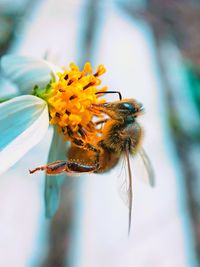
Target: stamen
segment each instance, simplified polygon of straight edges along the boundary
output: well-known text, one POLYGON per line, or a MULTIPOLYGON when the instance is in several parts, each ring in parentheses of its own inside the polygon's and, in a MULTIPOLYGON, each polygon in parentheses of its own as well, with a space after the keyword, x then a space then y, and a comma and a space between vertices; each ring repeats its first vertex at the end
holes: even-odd
POLYGON ((74 82, 72 80, 69 80, 68 85, 70 85, 74 82))
POLYGON ((66 80, 68 80, 69 75, 67 73, 64 78, 66 80))
POLYGON ((72 95, 69 99, 69 100, 73 100, 74 99, 78 97, 76 95, 72 95))
POLYGON ((84 90, 90 87, 91 85, 92 87, 95 83, 94 82, 90 82, 89 84, 83 87, 83 91, 84 90))
POLYGON ((50 123, 58 126, 58 129, 63 133, 65 140, 69 140, 71 136, 81 136, 80 138, 94 139, 98 132, 98 129, 92 121, 95 116, 102 117, 101 112, 91 107, 96 104, 104 103, 104 100, 99 98, 99 96, 105 94, 103 93, 107 88, 105 87, 101 88, 97 87, 100 85, 101 81, 98 77, 105 72, 105 68, 101 64, 97 69, 96 73, 92 75, 92 68, 90 63, 86 63, 83 70, 81 72, 76 65, 72 63, 70 66, 70 70, 65 70, 61 73, 58 74, 59 79, 58 82, 52 82, 50 85, 50 92, 48 95, 47 100, 49 107, 50 123), (100 91, 102 93, 95 94, 100 91))

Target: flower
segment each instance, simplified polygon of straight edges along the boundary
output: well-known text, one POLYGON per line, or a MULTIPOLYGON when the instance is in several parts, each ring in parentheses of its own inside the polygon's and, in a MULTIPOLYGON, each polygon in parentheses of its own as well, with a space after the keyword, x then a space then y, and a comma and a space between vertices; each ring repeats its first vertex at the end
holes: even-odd
POLYGON ((0 162, 1 160, 0 168, 0 172, 2 173, 12 166, 15 162, 21 158, 24 154, 41 140, 46 132, 48 128, 48 110, 45 101, 30 95, 25 96, 19 96, 10 100, 0 104, 0 162))
POLYGON ((73 133, 73 137, 80 138, 79 136, 82 132, 86 133, 87 140, 90 141, 94 136, 97 131, 94 132, 95 126, 92 120, 94 115, 101 116, 101 114, 97 112, 92 111, 91 108, 92 104, 102 103, 105 100, 99 100, 99 95, 95 94, 98 92, 103 92, 108 88, 104 87, 98 90, 97 88, 101 83, 99 76, 105 72, 105 68, 101 65, 100 65, 95 73, 96 74, 92 74, 92 68, 90 63, 86 63, 82 71, 73 63, 71 63, 69 71, 68 69, 58 73, 58 80, 54 81, 47 85, 46 89, 35 88, 34 94, 46 100, 48 104, 49 110, 50 120, 50 124, 56 125, 63 134, 66 141, 70 139, 68 128, 73 133))
MULTIPOLYGON (((70 140, 69 129, 75 137, 80 136, 82 132, 86 133, 86 139, 91 140, 97 132, 94 132, 95 127, 93 121, 93 116, 101 116, 101 114, 95 113, 89 108, 93 104, 100 103, 103 101, 98 98, 101 94, 95 94, 98 92, 104 92, 107 88, 96 89, 101 83, 99 76, 105 72, 105 68, 101 64, 93 75, 90 63, 86 63, 82 71, 77 67, 74 63, 70 64, 70 69, 63 69, 47 61, 27 57, 10 55, 2 57, 1 64, 2 70, 6 76, 18 86, 19 95, 11 99, 0 104, 0 159, 1 163, 0 168, 0 174, 17 162, 23 155, 43 138, 50 124, 54 126, 54 132, 48 160, 50 162, 60 159, 65 159, 67 141, 70 140)), ((64 176, 46 176, 45 193, 46 215, 50 218, 55 212, 59 204, 59 188, 64 176)))

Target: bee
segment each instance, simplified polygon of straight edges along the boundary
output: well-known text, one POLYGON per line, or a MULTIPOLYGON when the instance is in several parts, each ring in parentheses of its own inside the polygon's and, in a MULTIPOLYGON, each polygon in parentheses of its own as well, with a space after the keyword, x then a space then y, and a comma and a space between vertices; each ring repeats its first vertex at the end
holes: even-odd
MULTIPOLYGON (((127 205, 128 203, 129 212, 128 233, 130 233, 133 196, 132 185, 132 173, 131 168, 130 155, 134 156, 137 154, 141 157, 148 173, 149 181, 152 186, 154 185, 154 172, 150 161, 145 151, 142 147, 143 133, 143 129, 137 121, 137 117, 143 115, 144 111, 143 105, 138 102, 134 99, 124 99, 119 101, 100 103, 102 104, 93 104, 90 108, 94 113, 96 111, 106 115, 102 120, 96 122, 96 125, 100 125, 102 128, 102 133, 92 144, 88 144, 83 146, 73 143, 68 152, 68 160, 63 160, 57 161, 30 171, 32 173, 39 170, 45 171, 48 175, 52 175, 64 173, 70 175, 86 173, 103 173, 108 171, 118 164, 119 160, 124 157, 126 161, 128 173, 126 183, 127 205)), ((84 136, 81 142, 84 143, 84 136)))

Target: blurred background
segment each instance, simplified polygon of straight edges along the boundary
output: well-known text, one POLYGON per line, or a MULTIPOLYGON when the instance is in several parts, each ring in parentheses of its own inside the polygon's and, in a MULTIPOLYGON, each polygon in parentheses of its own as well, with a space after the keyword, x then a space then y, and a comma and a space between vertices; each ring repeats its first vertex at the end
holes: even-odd
MULTIPOLYGON (((44 174, 30 176, 27 170, 34 166, 45 164, 52 136, 51 128, 46 137, 11 169, 0 177, 0 266, 9 267, 47 267, 51 266, 88 267, 132 266, 137 267, 200 267, 200 91, 200 4, 198 0, 111 0, 107 1, 89 0, 34 0, 0 0, 0 55, 11 53, 27 55, 43 58, 47 53, 51 60, 60 65, 68 66, 70 62, 76 62, 81 68, 86 61, 91 61, 93 66, 104 64, 108 71, 102 78, 104 85, 108 85, 110 90, 120 90, 124 98, 135 98, 144 104, 146 113, 140 121, 145 130, 144 147, 150 157, 156 173, 156 188, 151 188, 141 182, 142 170, 137 166, 133 165, 134 202, 131 235, 127 238, 128 210, 120 198, 117 187, 117 178, 120 172, 119 166, 105 174, 66 178, 60 189, 61 193, 60 206, 53 218, 45 219, 44 194, 44 174)), ((16 90, 1 74, 0 81, 0 96, 5 95, 16 90)))

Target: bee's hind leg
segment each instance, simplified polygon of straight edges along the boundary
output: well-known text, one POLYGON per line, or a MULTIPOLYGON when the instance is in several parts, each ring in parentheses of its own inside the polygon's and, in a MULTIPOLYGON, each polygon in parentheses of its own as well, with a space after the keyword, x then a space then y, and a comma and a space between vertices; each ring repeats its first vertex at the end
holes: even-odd
POLYGON ((54 175, 59 174, 65 172, 67 164, 67 161, 61 160, 60 161, 56 161, 46 165, 38 167, 32 170, 29 170, 30 174, 34 173, 38 171, 45 171, 46 174, 50 175, 54 175))
POLYGON ((30 174, 34 173, 38 171, 46 171, 44 172, 48 175, 58 175, 63 173, 67 173, 69 175, 85 173, 88 173, 96 171, 97 167, 97 165, 96 164, 92 165, 88 165, 77 161, 69 161, 61 160, 39 167, 38 167, 32 170, 29 170, 30 174))

